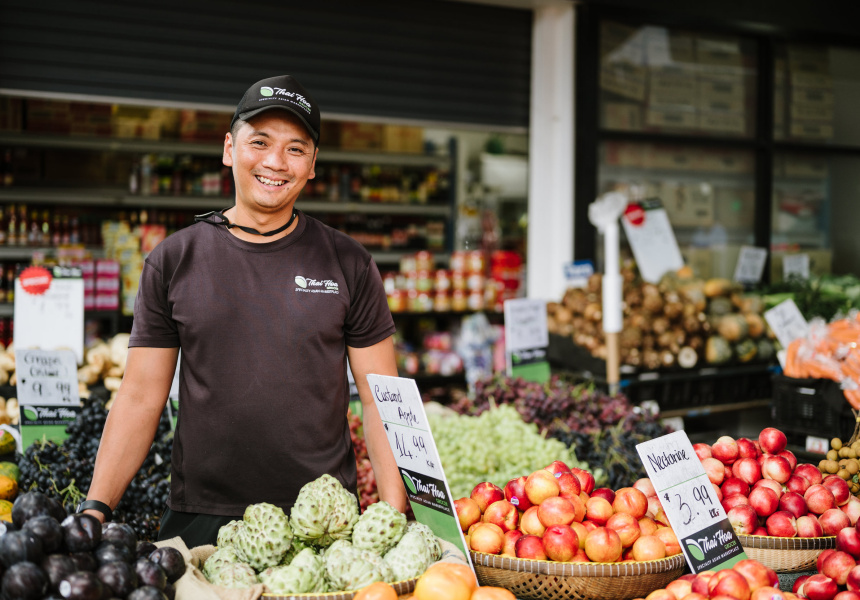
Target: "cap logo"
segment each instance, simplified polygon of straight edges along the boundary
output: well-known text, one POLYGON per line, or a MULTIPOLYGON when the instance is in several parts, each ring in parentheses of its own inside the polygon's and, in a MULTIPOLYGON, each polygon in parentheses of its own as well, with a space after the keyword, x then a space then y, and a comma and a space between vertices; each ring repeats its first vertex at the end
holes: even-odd
POLYGON ((265 86, 260 88, 260 94, 265 97, 269 97, 273 95, 274 94, 274 90, 270 87, 265 86))

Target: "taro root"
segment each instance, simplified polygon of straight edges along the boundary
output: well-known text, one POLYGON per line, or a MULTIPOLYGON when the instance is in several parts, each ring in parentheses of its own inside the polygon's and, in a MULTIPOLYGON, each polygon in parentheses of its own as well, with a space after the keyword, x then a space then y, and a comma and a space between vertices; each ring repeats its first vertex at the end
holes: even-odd
POLYGON ((652 322, 652 329, 654 333, 658 336, 668 331, 670 327, 670 323, 669 320, 663 317, 656 317, 652 322))

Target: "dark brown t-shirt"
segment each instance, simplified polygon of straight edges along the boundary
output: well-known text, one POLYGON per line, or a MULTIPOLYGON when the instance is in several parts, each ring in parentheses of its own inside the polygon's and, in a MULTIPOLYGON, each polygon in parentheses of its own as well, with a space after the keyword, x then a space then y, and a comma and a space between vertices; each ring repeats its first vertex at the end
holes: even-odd
POLYGON ((303 485, 327 472, 351 490, 356 488, 356 467, 346 415, 349 390, 346 371, 346 346, 368 347, 390 336, 395 330, 378 270, 367 251, 353 239, 299 212, 297 229, 283 239, 260 244, 241 241, 223 227, 201 222, 169 236, 146 258, 135 307, 130 347, 181 348, 179 419, 173 445, 170 508, 179 511, 238 516, 251 503, 270 502, 289 510, 303 485))

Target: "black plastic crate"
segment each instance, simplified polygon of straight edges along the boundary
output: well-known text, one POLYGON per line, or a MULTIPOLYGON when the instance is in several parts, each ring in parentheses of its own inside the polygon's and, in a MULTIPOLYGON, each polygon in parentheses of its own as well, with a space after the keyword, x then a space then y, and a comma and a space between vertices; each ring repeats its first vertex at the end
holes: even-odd
POLYGON ((786 433, 790 442, 803 446, 807 435, 828 439, 835 437, 846 441, 854 434, 855 420, 850 406, 838 384, 834 381, 821 379, 799 379, 787 377, 783 375, 774 375, 773 380, 773 392, 772 415, 774 426, 786 433))

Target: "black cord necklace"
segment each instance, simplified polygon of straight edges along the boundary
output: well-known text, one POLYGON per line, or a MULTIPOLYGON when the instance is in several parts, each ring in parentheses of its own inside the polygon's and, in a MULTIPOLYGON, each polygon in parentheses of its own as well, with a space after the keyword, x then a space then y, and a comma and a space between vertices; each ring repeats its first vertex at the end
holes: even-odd
POLYGON ((195 222, 204 222, 215 225, 222 225, 229 229, 236 227, 247 233, 268 237, 282 232, 290 227, 297 217, 297 211, 293 209, 291 217, 286 224, 274 230, 263 233, 253 228, 232 223, 229 220, 223 213, 223 211, 213 211, 195 216, 195 222))

